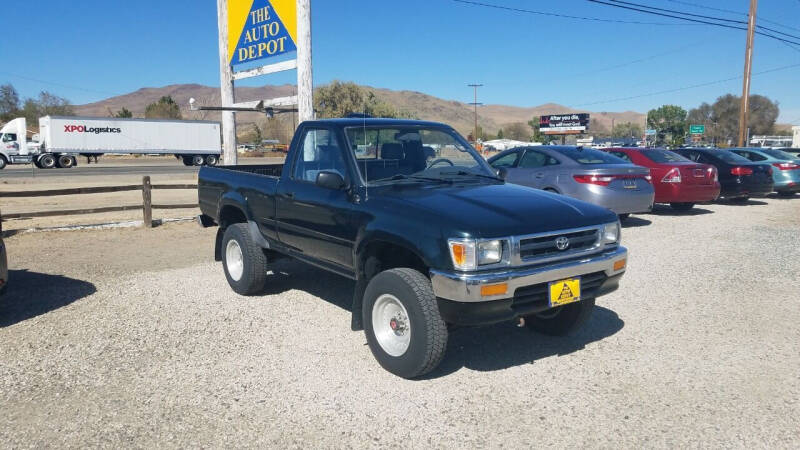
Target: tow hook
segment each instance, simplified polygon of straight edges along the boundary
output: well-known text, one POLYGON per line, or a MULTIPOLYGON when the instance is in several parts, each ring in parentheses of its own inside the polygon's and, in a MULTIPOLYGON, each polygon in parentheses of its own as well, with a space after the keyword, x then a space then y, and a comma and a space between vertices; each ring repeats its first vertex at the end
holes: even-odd
POLYGON ((519 317, 517 321, 517 322, 516 326, 520 328, 524 327, 525 325, 525 321, 524 317, 519 317))

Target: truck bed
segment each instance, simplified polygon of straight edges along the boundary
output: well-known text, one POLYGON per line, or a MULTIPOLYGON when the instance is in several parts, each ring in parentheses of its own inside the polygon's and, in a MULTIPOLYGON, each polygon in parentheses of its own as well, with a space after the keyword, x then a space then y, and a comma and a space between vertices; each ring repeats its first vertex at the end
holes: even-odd
POLYGON ((270 165, 246 165, 211 167, 207 166, 201 167, 198 176, 198 202, 202 213, 217 220, 220 209, 223 202, 223 194, 255 199, 249 206, 261 209, 260 213, 270 217, 274 212, 274 198, 284 164, 272 164, 270 165))

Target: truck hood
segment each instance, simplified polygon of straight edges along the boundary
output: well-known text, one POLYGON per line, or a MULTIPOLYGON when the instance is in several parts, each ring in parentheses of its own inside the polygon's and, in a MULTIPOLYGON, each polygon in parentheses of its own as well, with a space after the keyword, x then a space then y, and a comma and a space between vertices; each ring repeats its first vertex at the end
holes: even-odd
POLYGON ((605 208, 561 195, 512 184, 491 184, 457 183, 452 185, 403 183, 370 188, 369 201, 381 202, 384 206, 404 215, 413 215, 433 226, 439 226, 446 233, 453 236, 488 238, 530 234, 609 223, 617 220, 616 214, 605 208))

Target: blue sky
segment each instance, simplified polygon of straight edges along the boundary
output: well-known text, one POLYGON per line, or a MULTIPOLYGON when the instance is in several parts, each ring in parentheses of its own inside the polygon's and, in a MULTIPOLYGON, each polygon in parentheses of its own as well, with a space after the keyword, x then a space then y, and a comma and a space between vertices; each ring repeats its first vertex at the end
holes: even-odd
MULTIPOLYGON (((598 111, 646 110, 669 102, 689 108, 725 93, 741 93, 741 79, 690 89, 654 95, 648 94, 742 76, 745 32, 702 25, 645 25, 599 22, 536 15, 460 3, 450 0, 312 0, 314 75, 315 86, 338 78, 378 87, 415 90, 452 100, 471 101, 470 82, 483 82, 478 101, 529 107, 551 102, 598 111)), ((23 96, 33 96, 46 89, 81 104, 147 87, 181 83, 218 85, 216 8, 214 0, 109 1, 84 0, 80 2, 7 0, 3 13, 4 36, 0 44, 0 82, 12 82, 23 96)), ((679 21, 609 7, 582 0, 541 1, 527 0, 476 0, 482 3, 609 20, 674 23, 679 21)), ((754 76, 751 92, 766 95, 781 102, 781 121, 800 121, 800 66, 754 76)), ((755 41, 754 73, 800 63, 800 45, 794 48, 759 35, 755 41)), ((793 27, 758 21, 763 25, 800 37, 800 0, 760 1, 758 17, 793 27)), ((638 3, 743 21, 745 16, 692 7, 676 0, 630 0, 638 3)), ((748 0, 694 0, 687 2, 746 13, 748 0)), ((247 81, 244 85, 294 83, 294 71, 247 81)))

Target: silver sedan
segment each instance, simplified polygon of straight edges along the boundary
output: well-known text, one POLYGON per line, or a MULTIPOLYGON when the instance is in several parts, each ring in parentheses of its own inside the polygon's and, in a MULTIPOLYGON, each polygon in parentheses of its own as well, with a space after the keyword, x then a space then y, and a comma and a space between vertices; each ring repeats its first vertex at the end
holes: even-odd
POLYGON ((624 218, 630 214, 651 211, 654 199, 654 189, 651 181, 649 169, 632 164, 615 156, 593 149, 569 146, 537 146, 533 147, 521 147, 508 150, 489 158, 488 162, 497 169, 504 168, 508 182, 532 187, 565 195, 608 208, 624 218))

